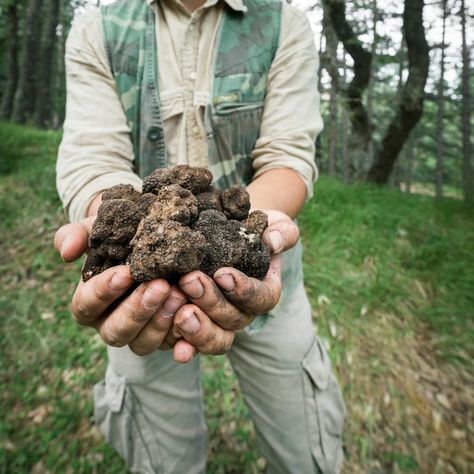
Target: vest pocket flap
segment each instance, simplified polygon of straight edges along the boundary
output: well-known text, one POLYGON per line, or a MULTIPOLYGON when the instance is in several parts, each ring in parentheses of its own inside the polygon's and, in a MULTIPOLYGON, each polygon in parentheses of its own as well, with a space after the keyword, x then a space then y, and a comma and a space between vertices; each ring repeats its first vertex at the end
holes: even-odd
POLYGON ((267 81, 267 73, 263 72, 245 72, 247 73, 233 74, 214 78, 212 102, 218 114, 229 107, 240 108, 253 105, 262 107, 264 99, 267 81))
POLYGON ((307 355, 303 361, 303 366, 305 370, 315 386, 322 390, 326 390, 329 386, 331 371, 330 362, 328 356, 317 341, 315 341, 307 355))
POLYGON ((227 116, 238 113, 252 113, 263 109, 263 102, 234 102, 232 103, 222 103, 216 106, 215 110, 218 115, 223 115, 227 116))

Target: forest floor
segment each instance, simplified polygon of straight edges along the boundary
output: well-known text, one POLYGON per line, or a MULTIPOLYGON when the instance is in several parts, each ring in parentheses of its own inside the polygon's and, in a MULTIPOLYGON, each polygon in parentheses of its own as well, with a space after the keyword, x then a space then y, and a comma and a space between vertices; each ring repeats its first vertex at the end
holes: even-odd
MULTIPOLYGON (((313 305, 315 327, 329 347, 334 366, 345 395, 348 412, 344 441, 346 456, 344 473, 474 473, 474 373, 471 367, 474 347, 474 216, 458 199, 441 200, 363 185, 348 186, 323 178, 315 187, 315 197, 306 207, 300 221, 305 249, 306 285, 313 305)), ((60 134, 0 124, 0 385, 0 473, 125 473, 121 459, 104 443, 93 425, 91 388, 104 375, 105 349, 95 332, 73 323, 67 306, 79 275, 80 263, 68 264, 61 261, 51 246, 55 230, 66 221, 54 185, 54 162, 60 134)), ((232 371, 225 357, 205 357, 202 362, 209 438, 209 474, 250 474, 263 472, 265 463, 256 450, 254 432, 232 371)))

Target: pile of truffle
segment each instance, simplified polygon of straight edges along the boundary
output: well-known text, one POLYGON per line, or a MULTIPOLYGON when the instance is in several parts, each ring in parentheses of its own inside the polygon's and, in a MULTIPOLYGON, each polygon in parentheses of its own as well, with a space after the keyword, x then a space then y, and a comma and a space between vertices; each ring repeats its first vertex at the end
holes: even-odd
POLYGON ((84 281, 114 266, 124 264, 130 265, 131 275, 137 283, 159 278, 175 281, 182 275, 195 270, 200 270, 210 276, 220 267, 234 267, 252 277, 262 279, 268 271, 270 259, 270 251, 260 238, 267 225, 267 215, 259 210, 249 214, 250 204, 249 195, 245 189, 236 185, 222 192, 212 187, 212 173, 206 169, 180 165, 170 169, 158 169, 143 180, 143 193, 139 193, 130 185, 117 185, 105 191, 90 237, 90 250, 82 271, 84 281))

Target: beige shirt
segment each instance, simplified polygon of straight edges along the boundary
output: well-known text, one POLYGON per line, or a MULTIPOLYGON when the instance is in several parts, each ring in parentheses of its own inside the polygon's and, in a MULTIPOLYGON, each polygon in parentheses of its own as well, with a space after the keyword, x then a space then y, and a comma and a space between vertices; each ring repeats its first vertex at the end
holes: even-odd
MULTIPOLYGON (((133 153, 128 125, 119 99, 104 47, 100 11, 94 10, 85 14, 73 24, 66 46, 67 101, 63 140, 60 147, 57 164, 57 185, 59 193, 72 222, 85 217, 89 205, 96 194, 113 185, 121 183, 134 185, 140 191, 141 179, 133 172, 133 153)), ((218 29, 226 3, 235 10, 246 11, 243 0, 210 0, 192 14, 177 0, 148 1, 156 11, 159 64, 160 98, 168 165, 187 163, 192 166, 207 166, 207 146, 203 125, 204 109, 210 98, 213 53, 218 29)), ((312 196, 312 185, 318 176, 314 161, 315 139, 322 129, 317 88, 318 59, 310 26, 304 13, 284 3, 283 8, 280 44, 269 73, 260 136, 252 154, 254 179, 271 168, 292 168, 300 174, 308 189, 308 197, 312 196)))

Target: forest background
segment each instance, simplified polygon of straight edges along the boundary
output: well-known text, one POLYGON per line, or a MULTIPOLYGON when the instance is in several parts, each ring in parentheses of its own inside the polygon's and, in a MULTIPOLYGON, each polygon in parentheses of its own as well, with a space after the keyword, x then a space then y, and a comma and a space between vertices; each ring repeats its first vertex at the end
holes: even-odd
MULTIPOLYGON (((349 410, 344 441, 347 473, 389 473, 394 472, 473 473, 474 401, 472 360, 474 344, 474 190, 472 141, 474 4, 466 0, 292 0, 292 4, 308 13, 321 59, 318 79, 325 130, 318 139, 316 160, 322 176, 315 188, 315 198, 306 207, 300 219, 305 253, 305 283, 312 303, 315 326, 330 350, 349 410)), ((52 235, 65 218, 54 187, 54 162, 65 112, 64 52, 67 35, 75 16, 108 0, 0 0, 0 288, 0 382, 5 389, 0 396, 0 472, 125 472, 122 461, 106 446, 92 424, 91 386, 104 374, 104 349, 95 335, 71 321, 68 304, 80 271, 80 264, 63 264, 51 247, 52 235)), ((266 464, 256 450, 254 432, 234 376, 225 357, 203 359, 203 383, 210 436, 209 473, 263 473, 266 464)))

